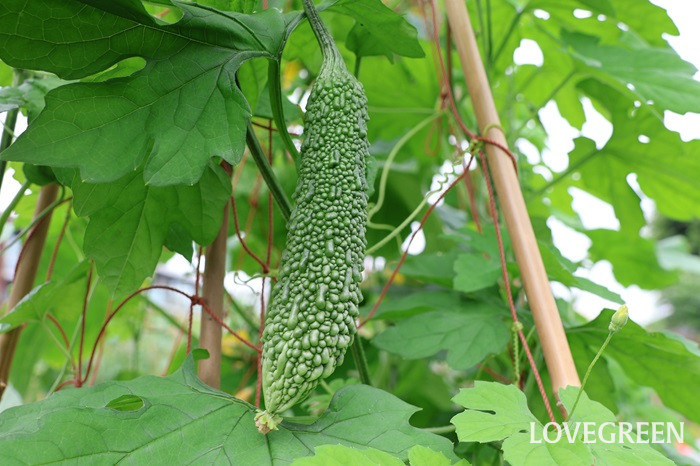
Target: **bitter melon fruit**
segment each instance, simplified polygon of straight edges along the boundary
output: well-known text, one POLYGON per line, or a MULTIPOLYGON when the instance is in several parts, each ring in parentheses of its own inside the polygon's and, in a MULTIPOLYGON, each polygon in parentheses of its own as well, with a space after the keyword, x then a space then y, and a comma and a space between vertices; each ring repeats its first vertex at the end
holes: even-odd
POLYGON ((323 62, 307 103, 298 182, 294 195, 295 203, 288 225, 287 243, 281 259, 278 280, 273 289, 262 340, 262 384, 266 411, 259 411, 254 420, 263 434, 275 428, 281 419, 280 414, 305 398, 323 378, 328 376, 342 363, 345 352, 352 343, 355 334, 365 249, 367 190, 365 163, 368 156, 367 127, 367 101, 361 84, 348 70, 332 38, 309 0, 304 0, 304 8, 323 53, 323 62))

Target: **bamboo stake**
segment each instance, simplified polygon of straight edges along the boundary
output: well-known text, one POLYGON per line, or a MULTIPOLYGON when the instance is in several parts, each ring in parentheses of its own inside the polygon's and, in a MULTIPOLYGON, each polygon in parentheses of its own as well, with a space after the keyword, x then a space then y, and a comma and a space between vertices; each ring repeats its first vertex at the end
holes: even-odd
MULTIPOLYGON (((41 221, 36 224, 34 232, 27 239, 24 248, 24 253, 18 263, 8 303, 8 312, 13 309, 20 300, 32 290, 37 273, 49 226, 52 213, 48 212, 41 221)), ((18 327, 0 336, 0 399, 7 386, 15 350, 23 327, 18 327)), ((55 200, 58 192, 58 184, 52 183, 41 188, 35 208, 34 219, 38 218, 55 200)))
MULTIPOLYGON (((550 289, 549 283, 516 174, 510 158, 504 151, 491 144, 486 144, 486 154, 522 278, 527 298, 531 308, 557 401, 559 389, 568 386, 580 386, 579 380, 557 307, 550 289)), ((507 147, 506 139, 500 127, 500 123, 464 0, 446 0, 447 16, 459 55, 481 134, 507 147)), ((558 402, 559 409, 563 409, 562 405, 558 402)))
MULTIPOLYGON (((213 313, 223 319, 224 282, 226 258, 226 242, 228 234, 228 218, 229 204, 227 203, 224 209, 224 214, 221 228, 214 242, 207 247, 205 255, 205 269, 203 276, 202 296, 213 313)), ((201 380, 213 388, 220 388, 222 329, 221 325, 208 313, 202 310, 201 317, 200 340, 200 346, 209 352, 209 358, 198 362, 198 375, 201 380)))

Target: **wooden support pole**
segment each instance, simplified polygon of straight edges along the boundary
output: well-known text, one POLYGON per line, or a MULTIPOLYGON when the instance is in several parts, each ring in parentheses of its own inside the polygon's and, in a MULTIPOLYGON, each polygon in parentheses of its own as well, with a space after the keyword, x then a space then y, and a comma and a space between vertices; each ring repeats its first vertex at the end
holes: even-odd
MULTIPOLYGON (((36 225, 35 228, 26 241, 24 248, 24 252, 20 258, 13 281, 7 308, 8 312, 14 308, 20 300, 32 290, 37 273, 45 243, 52 213, 48 212, 36 225)), ((15 350, 23 327, 18 327, 8 332, 0 335, 0 399, 7 386, 15 350)), ((56 199, 59 188, 57 184, 52 183, 41 188, 35 208, 34 219, 38 218, 56 199)))
MULTIPOLYGON (((228 233, 228 220, 229 204, 227 203, 224 209, 224 214, 221 228, 214 242, 207 247, 205 255, 205 268, 203 276, 202 296, 212 312, 223 320, 224 283, 226 259, 226 244, 228 233)), ((220 388, 221 372, 222 327, 209 313, 202 309, 201 316, 200 339, 200 346, 209 352, 209 358, 198 362, 198 375, 201 380, 213 388, 220 388)))
MULTIPOLYGON (((528 300, 531 309, 555 395, 558 401, 558 390, 567 386, 581 386, 557 307, 554 300, 516 173, 511 160, 505 152, 492 144, 486 144, 485 150, 492 175, 528 300)), ((507 147, 506 139, 500 127, 500 122, 464 0, 446 0, 447 16, 465 76, 479 128, 484 137, 490 138, 507 147)))

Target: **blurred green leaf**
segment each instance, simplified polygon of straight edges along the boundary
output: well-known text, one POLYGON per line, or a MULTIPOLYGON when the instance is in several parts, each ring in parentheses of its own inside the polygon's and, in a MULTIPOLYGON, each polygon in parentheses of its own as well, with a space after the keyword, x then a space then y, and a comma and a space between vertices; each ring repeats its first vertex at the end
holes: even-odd
POLYGON ((397 354, 409 359, 429 357, 443 350, 447 351, 447 362, 453 369, 468 369, 492 353, 499 353, 505 346, 508 340, 509 334, 506 324, 501 320, 502 310, 485 305, 471 304, 462 309, 448 309, 417 315, 401 321, 375 337, 371 342, 379 348, 397 354))
POLYGON ((484 257, 483 253, 460 254, 454 263, 454 289, 461 292, 468 293, 482 289, 496 284, 502 273, 500 263, 496 258, 490 257, 484 257))
MULTIPOLYGON (((696 422, 700 421, 700 401, 697 396, 697 382, 700 378, 700 352, 696 343, 685 341, 676 336, 659 332, 648 332, 630 319, 623 329, 616 333, 605 351, 604 356, 615 360, 622 368, 627 376, 637 384, 653 388, 666 405, 696 422)), ((582 339, 584 343, 596 352, 608 334, 608 327, 613 311, 605 310, 594 320, 585 325, 567 330, 568 339, 582 339)), ((630 314, 634 319, 634 308, 630 314)))
POLYGON ((664 48, 654 48, 650 47, 630 49, 611 45, 603 45, 593 36, 566 32, 561 35, 564 43, 572 48, 573 56, 595 73, 595 75, 619 87, 628 89, 643 103, 650 101, 660 110, 669 110, 679 113, 700 111, 700 83, 692 77, 698 71, 694 66, 680 58, 677 53, 668 46, 664 48))

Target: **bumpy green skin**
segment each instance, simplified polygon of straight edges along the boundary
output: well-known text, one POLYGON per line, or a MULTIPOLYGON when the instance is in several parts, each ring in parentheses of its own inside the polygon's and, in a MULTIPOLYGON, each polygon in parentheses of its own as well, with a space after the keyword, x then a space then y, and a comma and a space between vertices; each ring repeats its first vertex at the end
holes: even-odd
POLYGON ((301 149, 301 161, 298 183, 294 196, 296 202, 288 226, 287 246, 282 256, 278 281, 273 289, 263 337, 263 389, 267 416, 281 413, 305 398, 323 378, 329 376, 342 361, 356 331, 365 246, 367 191, 365 165, 368 149, 366 122, 368 118, 366 97, 360 83, 348 72, 338 54, 326 59, 308 100, 305 122, 305 139, 301 149))

